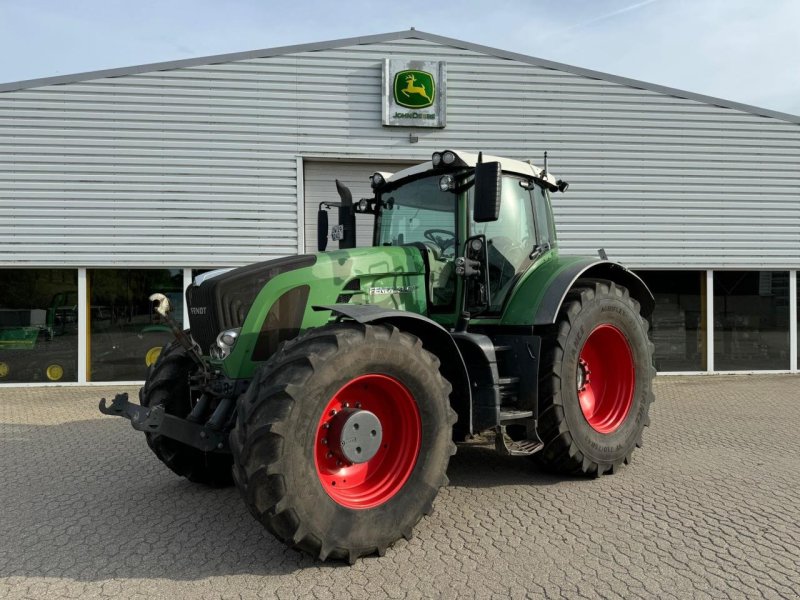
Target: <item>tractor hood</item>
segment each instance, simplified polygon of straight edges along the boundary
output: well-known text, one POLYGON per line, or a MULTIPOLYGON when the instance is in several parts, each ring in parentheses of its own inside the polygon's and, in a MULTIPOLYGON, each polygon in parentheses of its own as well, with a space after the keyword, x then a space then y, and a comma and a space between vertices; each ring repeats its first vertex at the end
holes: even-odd
POLYGON ((269 358, 282 341, 296 337, 302 330, 323 325, 331 319, 330 311, 312 308, 337 304, 371 304, 423 314, 427 311, 426 266, 421 249, 414 246, 357 248, 277 259, 220 273, 195 282, 186 292, 193 337, 206 355, 222 330, 241 328, 237 342, 223 362, 224 371, 232 373, 251 373, 257 364, 269 358))
POLYGON ((233 269, 215 271, 198 276, 186 291, 186 298, 192 335, 204 354, 208 353, 210 348, 220 331, 241 327, 255 299, 266 283, 278 275, 297 269, 314 265, 315 255, 302 255, 271 260, 233 269))

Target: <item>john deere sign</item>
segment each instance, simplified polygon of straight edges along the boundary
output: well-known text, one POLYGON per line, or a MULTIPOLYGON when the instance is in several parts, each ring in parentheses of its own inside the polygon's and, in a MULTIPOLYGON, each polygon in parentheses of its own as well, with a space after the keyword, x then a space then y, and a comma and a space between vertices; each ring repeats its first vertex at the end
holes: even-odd
POLYGON ((388 59, 384 61, 383 124, 389 126, 422 127, 436 127, 441 128, 445 126, 446 71, 444 62, 393 60, 388 59))

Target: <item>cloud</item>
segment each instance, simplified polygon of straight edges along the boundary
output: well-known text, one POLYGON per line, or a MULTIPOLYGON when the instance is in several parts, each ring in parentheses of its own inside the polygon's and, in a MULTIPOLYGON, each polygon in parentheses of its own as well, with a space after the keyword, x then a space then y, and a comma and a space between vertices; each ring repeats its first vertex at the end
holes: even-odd
POLYGON ((559 35, 589 26, 638 9, 658 1, 656 0, 645 0, 602 15, 587 20, 567 27, 555 32, 549 35, 559 35))

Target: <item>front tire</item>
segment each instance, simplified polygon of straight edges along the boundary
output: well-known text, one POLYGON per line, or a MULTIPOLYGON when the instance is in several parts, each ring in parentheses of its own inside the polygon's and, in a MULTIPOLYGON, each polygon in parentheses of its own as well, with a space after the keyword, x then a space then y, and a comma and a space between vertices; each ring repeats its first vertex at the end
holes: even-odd
POLYGON ((639 306, 625 287, 606 280, 579 280, 566 297, 551 336, 545 342, 540 382, 540 435, 545 445, 536 458, 548 470, 560 474, 600 476, 630 462, 635 448, 642 445, 643 428, 649 424, 649 407, 653 400, 652 382, 655 372, 652 359, 653 346, 648 337, 648 322, 639 314, 639 306))
MULTIPOLYGON (((183 418, 189 414, 193 405, 189 383, 189 377, 196 365, 181 345, 175 341, 163 349, 156 361, 148 370, 148 374, 145 384, 140 391, 140 403, 144 408, 164 404, 165 413, 183 418)), ((232 485, 232 458, 230 454, 210 452, 205 452, 173 439, 158 435, 145 433, 148 445, 160 460, 175 473, 195 483, 199 483, 214 487, 223 487, 232 485)))
POLYGON ((291 546, 324 560, 330 558, 351 561, 376 552, 381 554, 401 536, 408 538, 422 516, 431 512, 433 500, 446 481, 446 471, 450 456, 455 452, 451 431, 456 417, 449 404, 450 385, 439 372, 439 360, 424 349, 419 339, 390 326, 344 323, 315 328, 285 345, 260 368, 246 393, 238 401, 238 424, 231 434, 235 480, 251 513, 274 535, 291 546))

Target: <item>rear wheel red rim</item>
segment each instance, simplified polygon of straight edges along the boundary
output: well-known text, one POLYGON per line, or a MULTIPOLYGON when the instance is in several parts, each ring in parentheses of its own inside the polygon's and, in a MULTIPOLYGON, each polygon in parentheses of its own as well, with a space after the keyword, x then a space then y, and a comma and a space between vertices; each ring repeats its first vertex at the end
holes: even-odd
POLYGON ((395 378, 380 374, 368 374, 354 378, 335 393, 325 407, 317 426, 314 453, 315 469, 324 490, 337 504, 354 509, 368 509, 381 505, 398 493, 410 476, 419 455, 421 444, 421 423, 417 405, 408 389, 395 378), (369 411, 380 423, 381 442, 376 452, 366 462, 352 463, 338 448, 340 433, 341 411, 369 411))
POLYGON ((627 339, 619 329, 609 324, 601 324, 593 330, 581 349, 577 371, 577 393, 582 413, 589 425, 596 431, 603 434, 609 434, 617 430, 624 422, 630 410, 633 400, 635 372, 631 349, 627 339))

